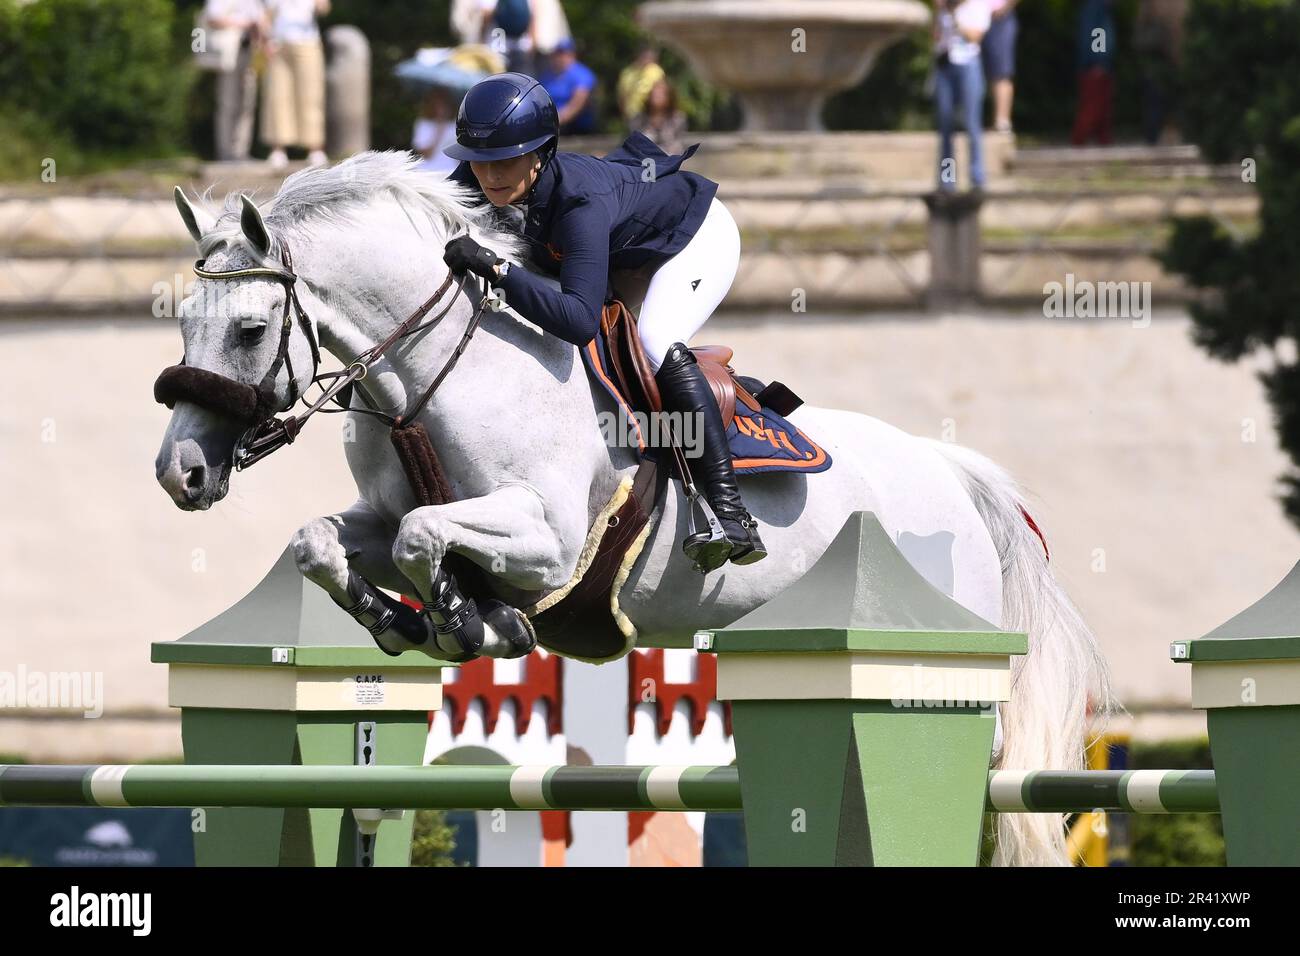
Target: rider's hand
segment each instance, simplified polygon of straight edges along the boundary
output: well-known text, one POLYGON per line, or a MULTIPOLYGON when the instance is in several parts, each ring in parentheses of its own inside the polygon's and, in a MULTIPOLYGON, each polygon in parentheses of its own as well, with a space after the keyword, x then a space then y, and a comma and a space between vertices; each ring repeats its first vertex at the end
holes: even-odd
POLYGON ((497 267, 502 260, 491 250, 481 245, 468 236, 461 236, 448 243, 444 251, 444 261, 453 272, 459 275, 470 271, 494 284, 499 279, 497 267))

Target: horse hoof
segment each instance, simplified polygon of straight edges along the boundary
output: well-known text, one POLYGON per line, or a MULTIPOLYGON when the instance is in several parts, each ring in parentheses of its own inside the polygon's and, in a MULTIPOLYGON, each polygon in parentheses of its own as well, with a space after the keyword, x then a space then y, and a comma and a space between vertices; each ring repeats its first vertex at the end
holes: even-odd
POLYGON ((536 634, 527 616, 514 607, 499 601, 484 602, 483 615, 484 624, 505 641, 508 646, 508 652, 499 656, 503 659, 512 659, 524 657, 537 648, 536 634))

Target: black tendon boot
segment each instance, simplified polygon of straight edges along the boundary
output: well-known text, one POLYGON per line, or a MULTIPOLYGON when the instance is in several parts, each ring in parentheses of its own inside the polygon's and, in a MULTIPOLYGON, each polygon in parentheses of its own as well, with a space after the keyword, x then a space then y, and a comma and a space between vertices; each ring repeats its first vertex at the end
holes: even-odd
POLYGON ((434 626, 438 646, 444 651, 477 656, 484 646, 484 627, 475 602, 461 593, 454 577, 444 568, 440 568, 432 583, 433 597, 422 606, 434 626))
POLYGON ((694 416, 702 423, 703 453, 700 457, 687 459, 694 478, 701 483, 726 536, 729 547, 708 552, 705 547, 710 536, 707 530, 688 536, 682 548, 707 573, 729 560, 742 565, 760 561, 767 553, 758 533, 757 524, 745 508, 740 495, 724 428, 715 398, 692 352, 683 343, 673 343, 656 375, 665 411, 694 416))
POLYGON ((481 607, 461 593, 453 575, 441 567, 433 582, 433 598, 423 605, 436 633, 437 644, 446 652, 508 659, 526 656, 536 648, 536 636, 531 624, 523 613, 511 606, 494 599, 484 601, 481 607))
POLYGON ((369 631, 380 649, 390 656, 397 656, 408 650, 419 650, 427 652, 430 648, 431 625, 418 610, 390 597, 350 569, 347 588, 351 604, 334 601, 369 631))

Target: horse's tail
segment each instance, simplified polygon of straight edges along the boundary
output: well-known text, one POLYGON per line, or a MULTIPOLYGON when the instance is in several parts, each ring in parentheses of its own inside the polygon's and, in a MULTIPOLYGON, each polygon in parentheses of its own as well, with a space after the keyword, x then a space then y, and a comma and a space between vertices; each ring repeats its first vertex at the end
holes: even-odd
MULTIPOLYGON (((995 768, 1015 770, 1084 770, 1090 707, 1103 720, 1113 707, 1108 672, 1095 638, 1049 568, 1046 543, 1026 509, 1022 493, 1014 479, 986 457, 951 443, 931 442, 953 468, 988 529, 1001 560, 1003 579, 1003 628, 1028 634, 1028 653, 1013 661, 1011 700, 1001 705, 1002 744, 994 759, 995 768)), ((1003 814, 998 815, 994 865, 1069 865, 1062 818, 1060 814, 1003 814)))

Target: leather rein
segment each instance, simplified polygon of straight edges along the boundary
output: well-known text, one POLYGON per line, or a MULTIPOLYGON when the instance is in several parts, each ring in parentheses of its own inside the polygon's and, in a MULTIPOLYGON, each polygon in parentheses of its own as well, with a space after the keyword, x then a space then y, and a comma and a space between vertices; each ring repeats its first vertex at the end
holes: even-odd
POLYGON ((424 392, 396 418, 372 409, 351 407, 352 385, 365 378, 369 370, 398 341, 434 326, 445 317, 469 281, 470 273, 463 276, 445 305, 435 316, 424 321, 454 282, 450 271, 438 289, 384 340, 360 353, 344 370, 320 373, 320 349, 310 320, 296 293, 297 276, 287 246, 280 242, 282 269, 253 267, 217 272, 206 270, 204 258, 194 264, 194 275, 203 279, 271 278, 283 284, 286 293, 278 349, 272 364, 258 385, 238 382, 217 373, 188 366, 184 361, 163 371, 154 385, 155 399, 170 408, 178 401, 186 401, 250 424, 236 444, 233 455, 234 469, 243 470, 295 439, 308 419, 318 411, 333 413, 349 411, 373 415, 396 429, 417 416, 458 362, 494 298, 484 291, 458 344, 424 392), (309 341, 313 362, 311 385, 322 385, 323 393, 298 416, 274 417, 294 407, 302 396, 295 380, 289 347, 295 320, 309 341), (275 409, 274 388, 281 368, 286 368, 289 376, 289 404, 275 409), (337 409, 322 408, 336 398, 341 407, 337 409))

